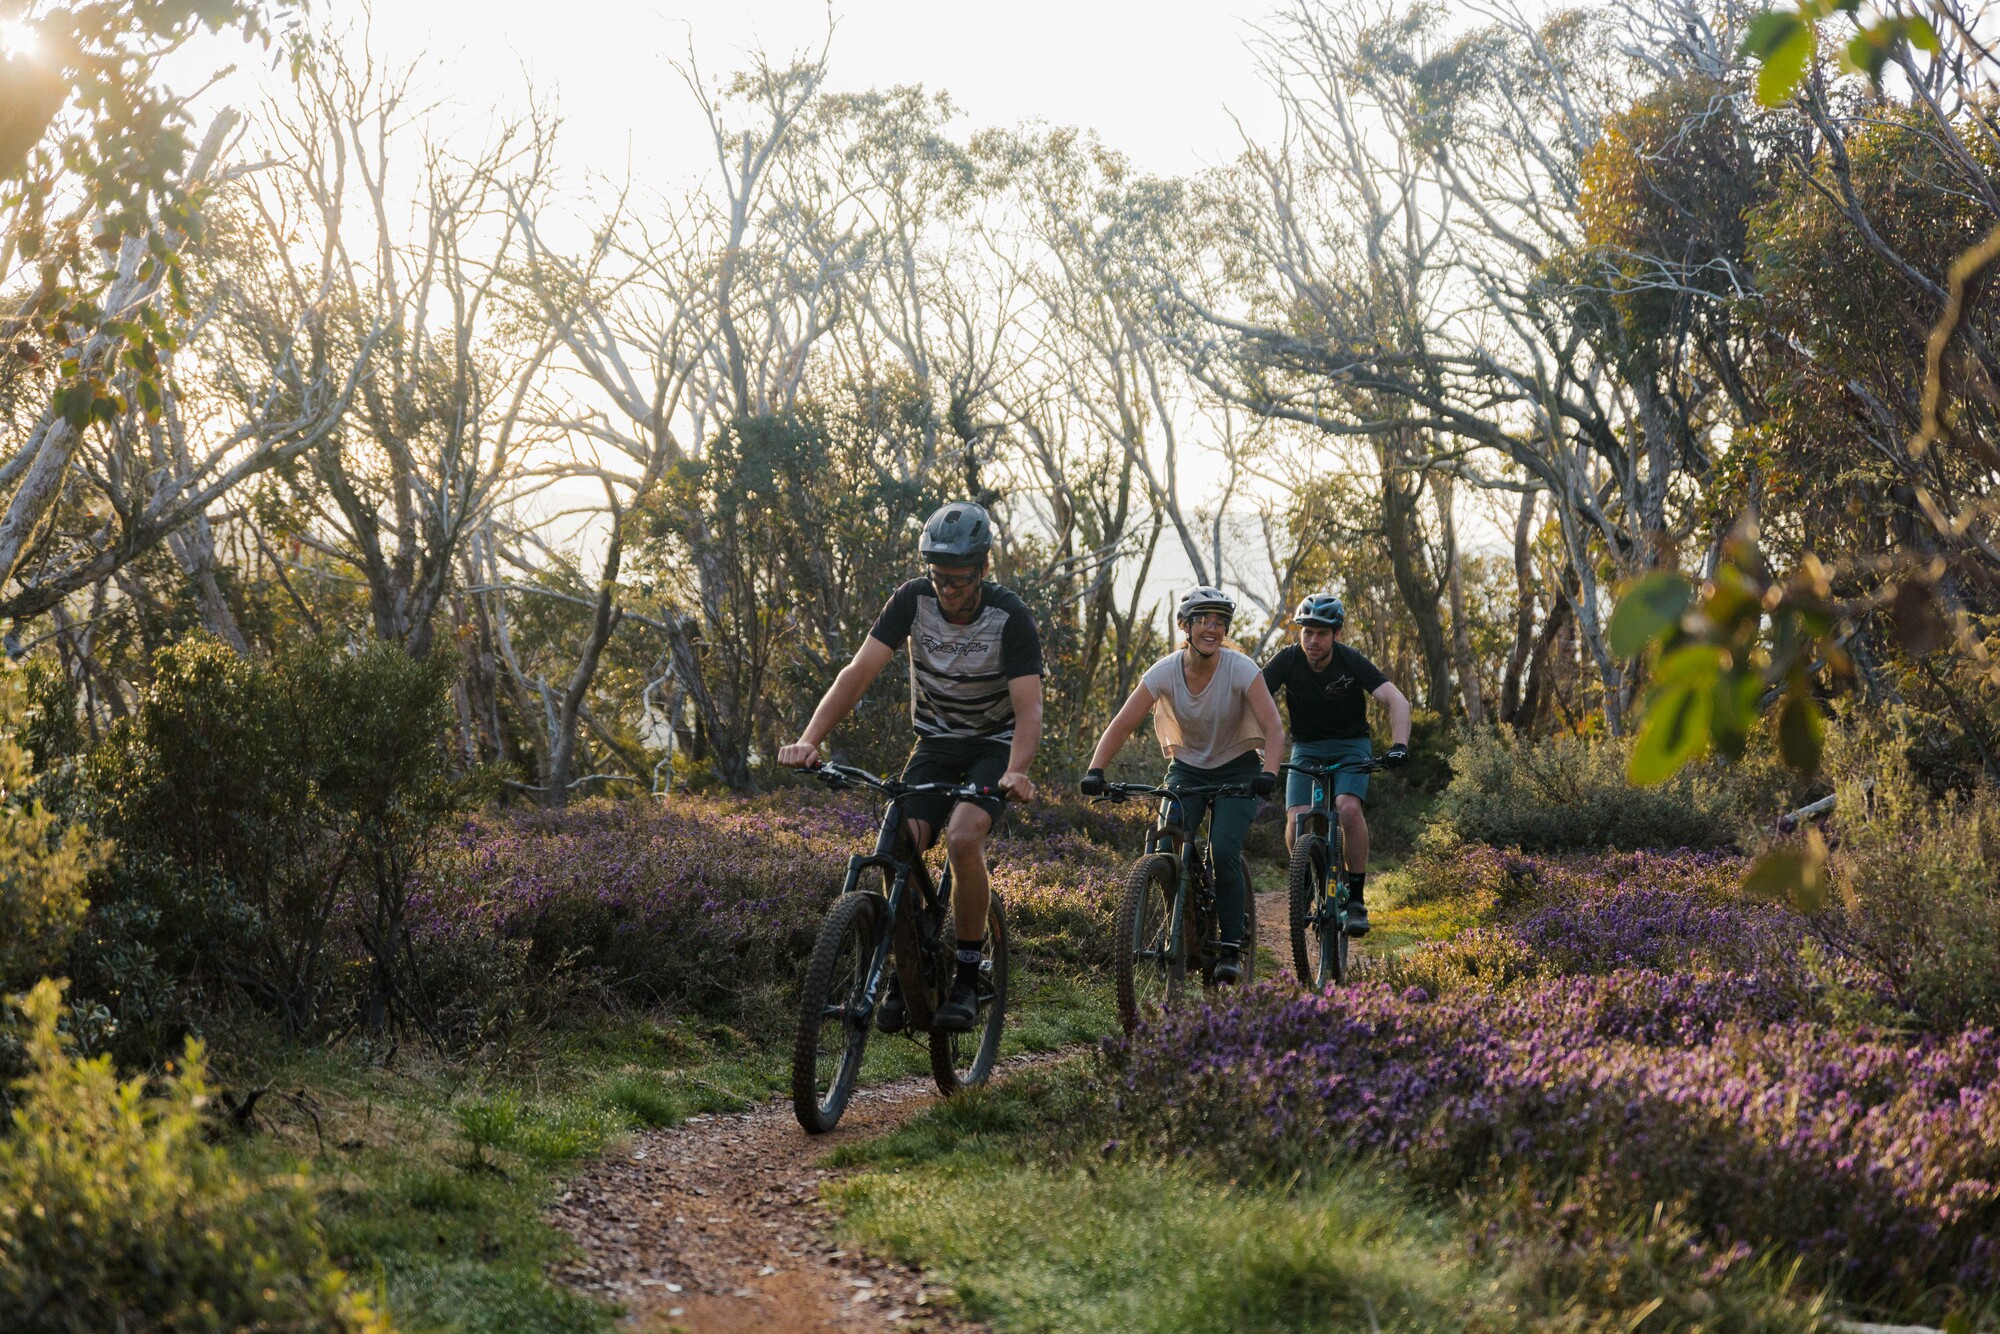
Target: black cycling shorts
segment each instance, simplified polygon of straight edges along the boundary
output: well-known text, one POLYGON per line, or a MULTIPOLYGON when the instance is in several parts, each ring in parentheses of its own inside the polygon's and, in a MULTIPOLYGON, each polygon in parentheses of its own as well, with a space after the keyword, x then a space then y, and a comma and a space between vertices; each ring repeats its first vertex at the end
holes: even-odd
MULTIPOLYGON (((920 739, 911 753, 901 777, 909 784, 944 783, 995 787, 1005 773, 1012 749, 1009 743, 968 738, 927 738, 920 739)), ((953 804, 950 797, 934 793, 907 797, 902 804, 906 817, 928 823, 934 836, 942 830, 953 804)), ((975 801, 997 822, 1005 805, 998 796, 975 801)))

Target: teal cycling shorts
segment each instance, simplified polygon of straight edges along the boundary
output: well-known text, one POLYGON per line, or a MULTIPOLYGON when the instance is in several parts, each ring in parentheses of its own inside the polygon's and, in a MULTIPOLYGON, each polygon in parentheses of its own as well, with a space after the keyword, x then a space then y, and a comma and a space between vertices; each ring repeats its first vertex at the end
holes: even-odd
MULTIPOLYGON (((1345 763, 1366 761, 1372 758, 1372 743, 1369 737, 1308 742, 1295 742, 1291 748, 1290 763, 1324 767, 1345 763)), ((1302 808, 1312 805, 1312 780, 1309 776, 1290 771, 1286 775, 1286 808, 1302 808)), ((1335 778, 1335 794, 1350 794, 1365 802, 1370 778, 1366 772, 1343 772, 1335 778)))

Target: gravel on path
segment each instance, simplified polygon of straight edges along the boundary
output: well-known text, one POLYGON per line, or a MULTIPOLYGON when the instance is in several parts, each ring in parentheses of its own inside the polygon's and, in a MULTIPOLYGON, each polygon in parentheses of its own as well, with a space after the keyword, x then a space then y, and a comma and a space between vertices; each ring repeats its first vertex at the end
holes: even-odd
POLYGON ((820 1165, 827 1152, 842 1144, 879 1137, 939 1099, 930 1080, 910 1078, 858 1091, 835 1132, 810 1138, 794 1121, 789 1100, 773 1100, 741 1113, 692 1117, 677 1128, 636 1133, 628 1145, 583 1169, 550 1208, 551 1221, 575 1237, 584 1254, 555 1272, 561 1282, 620 1301, 644 1330, 815 1332, 890 1329, 960 1331, 983 1329, 940 1302, 948 1290, 927 1281, 919 1268, 840 1248, 825 1235, 829 1215, 819 1198, 820 1185, 838 1173, 820 1165))

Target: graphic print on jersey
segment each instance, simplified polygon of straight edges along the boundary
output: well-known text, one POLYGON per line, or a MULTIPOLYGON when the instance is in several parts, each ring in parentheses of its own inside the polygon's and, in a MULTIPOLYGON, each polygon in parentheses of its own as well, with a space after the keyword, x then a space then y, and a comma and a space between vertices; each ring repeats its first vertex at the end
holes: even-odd
POLYGON ((918 579, 901 586, 884 609, 871 634, 893 649, 907 645, 910 665, 912 723, 922 737, 956 737, 1011 741, 1015 720, 1008 682, 1018 676, 1042 674, 1039 634, 1024 603, 1013 592, 991 583, 984 586, 980 611, 972 622, 957 626, 945 618, 928 579, 918 579))

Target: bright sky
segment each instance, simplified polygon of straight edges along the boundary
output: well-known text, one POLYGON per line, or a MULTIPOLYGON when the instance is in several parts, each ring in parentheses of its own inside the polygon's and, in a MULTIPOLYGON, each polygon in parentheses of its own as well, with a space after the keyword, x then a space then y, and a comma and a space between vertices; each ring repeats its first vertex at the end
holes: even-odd
POLYGON ((1090 127, 1152 171, 1185 172, 1232 155, 1239 139, 1228 109, 1262 112, 1268 102, 1245 42, 1271 0, 1018 0, 1006 5, 937 3, 933 0, 850 0, 830 6, 810 0, 739 0, 735 4, 573 0, 561 25, 548 24, 552 7, 541 0, 420 0, 397 6, 394 31, 378 20, 382 38, 496 72, 515 62, 559 88, 572 149, 609 169, 622 165, 628 146, 636 167, 674 177, 698 168, 707 145, 687 130, 688 95, 668 63, 692 50, 708 74, 723 74, 760 47, 775 57, 819 44, 833 15, 832 86, 850 88, 916 83, 948 91, 974 125, 1011 124, 1033 119, 1090 127))
MULTIPOLYGON (((819 46, 833 17, 831 87, 848 90, 912 83, 946 90, 966 114, 966 128, 1038 120, 1093 128, 1145 170, 1186 173, 1231 157, 1241 142, 1233 111, 1255 132, 1273 125, 1272 106, 1247 45, 1276 0, 1017 0, 1007 5, 942 4, 920 0, 706 0, 383 0, 372 13, 350 0, 322 0, 313 10, 321 21, 371 27, 371 46, 392 66, 422 62, 421 88, 451 102, 446 118, 476 132, 493 110, 520 106, 528 83, 558 98, 563 120, 560 157, 568 170, 623 178, 628 162, 641 185, 666 188, 699 172, 711 162, 704 127, 673 65, 692 51, 707 77, 724 75, 760 48, 776 60, 819 46)), ((254 67, 257 57, 239 47, 225 57, 254 67)), ((233 80, 222 95, 241 99, 243 83, 233 80)))

